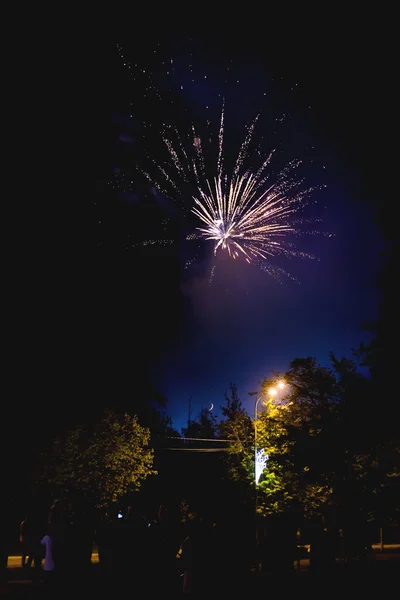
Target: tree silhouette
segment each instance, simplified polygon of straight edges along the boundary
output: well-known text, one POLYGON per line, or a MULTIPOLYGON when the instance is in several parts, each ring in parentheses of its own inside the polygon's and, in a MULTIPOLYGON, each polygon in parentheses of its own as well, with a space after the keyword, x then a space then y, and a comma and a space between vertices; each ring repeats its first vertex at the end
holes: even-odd
POLYGON ((245 410, 238 394, 237 385, 230 383, 230 394, 225 393, 225 402, 222 408, 222 413, 223 417, 218 427, 220 438, 229 440, 229 445, 225 456, 228 468, 228 472, 231 479, 238 482, 245 481, 251 481, 253 478, 252 473, 254 470, 254 428, 251 419, 245 410))
POLYGON ((207 409, 202 409, 196 419, 190 420, 187 427, 182 428, 182 434, 184 437, 204 439, 213 439, 217 437, 217 423, 216 418, 212 412, 207 409))

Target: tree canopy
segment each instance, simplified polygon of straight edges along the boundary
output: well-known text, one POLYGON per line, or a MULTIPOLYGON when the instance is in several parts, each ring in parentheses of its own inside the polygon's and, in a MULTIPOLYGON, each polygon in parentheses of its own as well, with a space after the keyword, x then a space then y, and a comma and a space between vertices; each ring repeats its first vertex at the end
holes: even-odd
POLYGON ((258 449, 263 449, 268 458, 265 469, 257 487, 257 505, 259 515, 276 514, 287 510, 300 509, 308 517, 333 511, 341 514, 362 510, 364 518, 398 519, 398 510, 391 499, 399 481, 399 446, 389 434, 385 438, 374 434, 373 386, 370 378, 360 374, 355 362, 346 358, 339 359, 330 354, 331 367, 319 365, 314 357, 293 359, 287 372, 278 376, 285 380, 285 387, 272 397, 268 391, 278 379, 264 381, 260 392, 257 418, 254 423, 243 408, 233 385, 231 398, 227 399, 219 429, 224 438, 231 440, 228 451, 229 472, 232 479, 248 490, 254 488, 254 441, 256 436, 258 449))
POLYGON ((120 414, 107 409, 99 422, 90 427, 79 426, 69 430, 65 436, 56 440, 47 461, 46 479, 52 485, 64 496, 79 494, 101 507, 116 501, 130 491, 138 490, 145 479, 150 475, 156 473, 153 469, 153 450, 149 448, 150 430, 140 425, 137 416, 126 413, 120 414))

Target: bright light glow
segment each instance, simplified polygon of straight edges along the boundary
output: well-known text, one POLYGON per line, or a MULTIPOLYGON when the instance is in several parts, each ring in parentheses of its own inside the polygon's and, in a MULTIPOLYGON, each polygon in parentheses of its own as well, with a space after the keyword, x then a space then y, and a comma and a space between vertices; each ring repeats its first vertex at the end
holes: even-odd
POLYGON ((279 389, 283 389, 285 387, 285 383, 282 381, 280 381, 277 385, 277 386, 279 389))
POLYGON ((260 478, 266 467, 266 464, 268 459, 268 455, 266 454, 265 453, 264 449, 261 449, 256 452, 255 467, 255 481, 257 486, 260 478))
POLYGON ((278 393, 277 392, 276 388, 270 388, 268 393, 269 393, 270 396, 274 396, 278 393))

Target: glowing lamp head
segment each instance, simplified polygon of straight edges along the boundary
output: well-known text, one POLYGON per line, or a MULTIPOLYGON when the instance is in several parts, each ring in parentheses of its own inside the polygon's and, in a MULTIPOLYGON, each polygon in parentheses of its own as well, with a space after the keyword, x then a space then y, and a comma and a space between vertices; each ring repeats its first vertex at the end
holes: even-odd
POLYGON ((271 397, 275 396, 277 393, 277 392, 276 388, 270 388, 268 392, 271 397))
POLYGON ((280 381, 277 385, 277 386, 279 389, 283 389, 285 387, 285 383, 282 381, 280 381))

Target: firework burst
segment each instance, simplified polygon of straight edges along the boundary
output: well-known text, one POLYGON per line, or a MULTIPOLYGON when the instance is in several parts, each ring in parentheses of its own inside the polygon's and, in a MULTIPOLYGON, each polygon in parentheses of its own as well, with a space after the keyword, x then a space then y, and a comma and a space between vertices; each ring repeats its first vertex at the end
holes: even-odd
MULTIPOLYGON (((279 279, 283 274, 293 279, 285 270, 271 264, 271 258, 278 255, 289 257, 314 258, 311 254, 299 251, 293 243, 293 237, 304 232, 299 226, 305 222, 297 215, 306 205, 313 189, 304 187, 303 180, 296 177, 296 171, 301 164, 299 160, 292 161, 275 175, 271 168, 274 150, 260 160, 256 170, 248 166, 255 154, 250 151, 259 114, 247 128, 245 137, 231 170, 225 169, 225 110, 223 105, 219 124, 216 159, 212 168, 214 175, 207 178, 205 155, 212 156, 212 151, 204 153, 202 139, 192 124, 189 134, 184 137, 175 129, 168 127, 161 137, 168 157, 164 165, 149 159, 155 168, 153 176, 149 171, 142 170, 143 174, 164 194, 174 201, 181 200, 186 210, 189 198, 190 211, 199 219, 195 232, 187 235, 186 240, 200 239, 213 242, 215 255, 222 250, 234 259, 241 257, 249 263, 255 263, 270 274, 279 279)), ((211 269, 214 276, 215 264, 211 269)))

